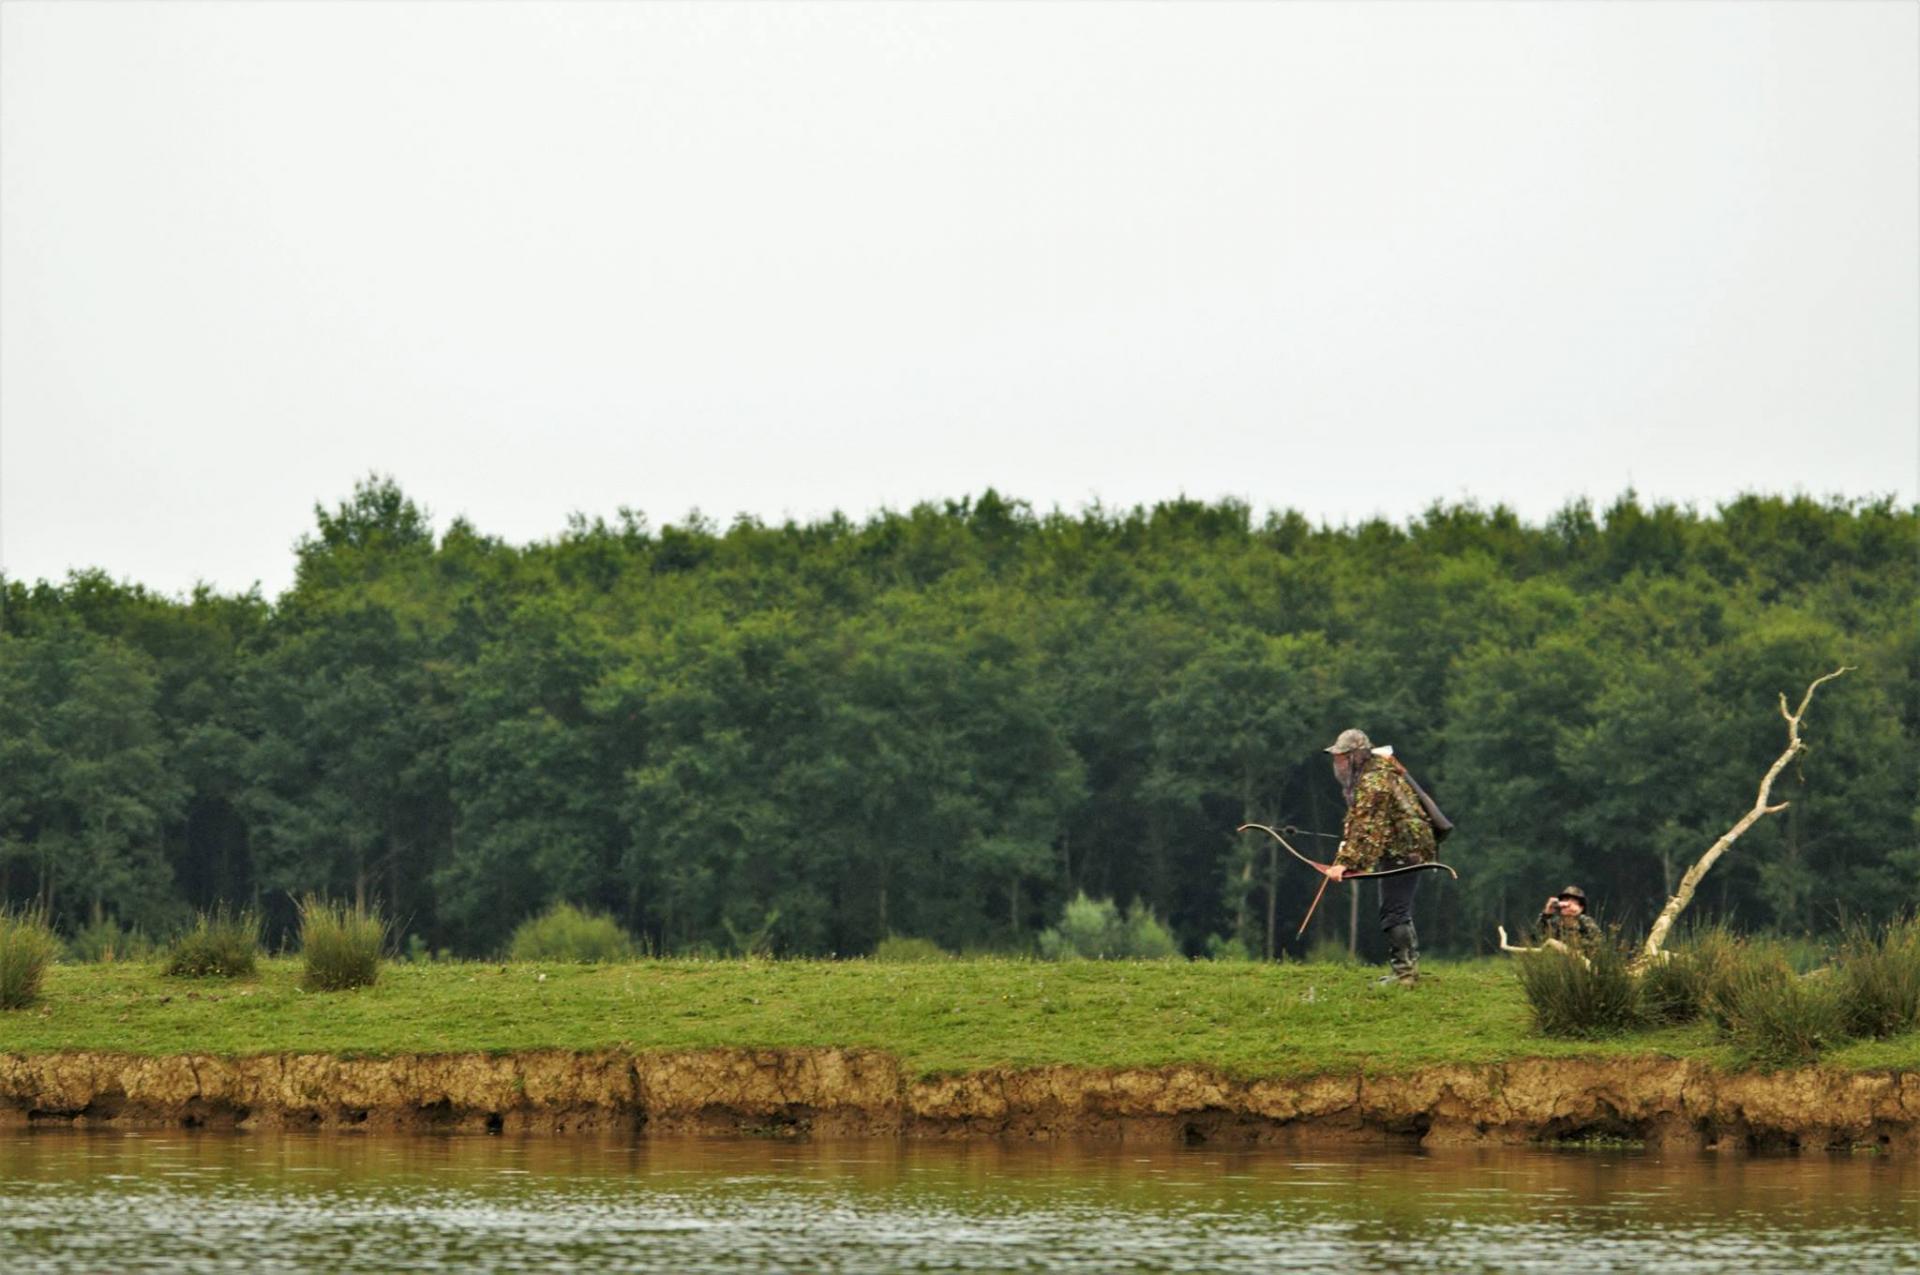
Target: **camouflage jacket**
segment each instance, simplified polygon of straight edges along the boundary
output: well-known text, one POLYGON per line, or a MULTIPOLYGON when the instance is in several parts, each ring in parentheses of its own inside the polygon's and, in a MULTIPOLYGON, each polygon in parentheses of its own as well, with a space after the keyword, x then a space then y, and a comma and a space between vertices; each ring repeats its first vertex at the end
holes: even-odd
POLYGON ((1343 826, 1343 843, 1334 861, 1352 872, 1374 871, 1385 860, 1398 864, 1432 862, 1436 856, 1436 843, 1432 827, 1414 790, 1392 758, 1370 757, 1353 787, 1352 801, 1343 826))
POLYGON ((1556 939, 1572 947, 1589 945, 1599 940, 1603 934, 1602 929, 1594 919, 1583 911, 1579 916, 1570 916, 1560 913, 1543 913, 1535 924, 1535 940, 1543 943, 1547 938, 1556 939))

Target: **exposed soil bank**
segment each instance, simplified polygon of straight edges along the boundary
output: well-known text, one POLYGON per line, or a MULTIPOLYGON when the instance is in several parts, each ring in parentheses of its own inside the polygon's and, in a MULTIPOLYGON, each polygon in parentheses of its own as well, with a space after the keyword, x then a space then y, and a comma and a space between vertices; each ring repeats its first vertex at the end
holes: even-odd
POLYGON ((771 1049, 631 1054, 546 1051, 353 1059, 311 1054, 235 1058, 88 1053, 0 1055, 0 1123, 487 1132, 629 1130, 653 1135, 731 1134, 972 1138, 1082 1138, 1233 1143, 1514 1142, 1601 1135, 1635 1138, 1662 1145, 1732 1149, 1874 1145, 1920 1153, 1920 1072, 1856 1073, 1813 1068, 1769 1074, 1732 1073, 1670 1059, 1532 1060, 1487 1066, 1438 1067, 1389 1078, 1347 1074, 1241 1080, 1196 1065, 1123 1071, 1057 1066, 910 1079, 889 1054, 863 1050, 771 1049))

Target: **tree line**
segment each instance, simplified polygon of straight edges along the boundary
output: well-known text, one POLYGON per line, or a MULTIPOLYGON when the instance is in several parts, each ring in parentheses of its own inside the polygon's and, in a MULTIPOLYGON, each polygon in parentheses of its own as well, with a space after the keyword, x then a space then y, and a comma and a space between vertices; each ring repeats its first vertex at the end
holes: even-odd
POLYGON ((1029 950, 1078 893, 1152 909, 1186 950, 1279 955, 1348 936, 1349 910, 1325 905, 1304 940, 1291 935, 1318 879, 1234 826, 1249 821, 1337 832, 1342 803, 1320 748, 1350 724, 1393 746, 1460 825, 1444 852, 1463 880, 1425 891, 1420 923, 1429 949, 1485 950, 1496 923, 1524 925, 1550 890, 1578 881, 1610 920, 1645 924, 1690 862, 1739 813, 1784 737, 1774 697, 1843 662, 1859 666, 1811 715, 1809 752, 1774 790, 1791 810, 1753 830, 1709 881, 1695 907, 1745 928, 1803 931, 1896 914, 1920 901, 1920 510, 1882 501, 1748 495, 1707 513, 1625 496, 1601 511, 1577 502, 1536 526, 1499 507, 1439 503, 1414 520, 1331 527, 1230 502, 1042 513, 996 494, 872 516, 780 524, 575 518, 555 539, 515 547, 456 519, 442 530, 391 480, 371 477, 314 521, 287 593, 163 595, 89 571, 59 583, 0 581, 0 899, 43 908, 65 930, 105 918, 160 933, 218 901, 257 906, 278 929, 304 893, 378 901, 418 943, 470 956, 497 953, 516 924, 558 900, 609 912, 658 952, 866 953, 888 934, 930 939, 954 950, 1029 950))

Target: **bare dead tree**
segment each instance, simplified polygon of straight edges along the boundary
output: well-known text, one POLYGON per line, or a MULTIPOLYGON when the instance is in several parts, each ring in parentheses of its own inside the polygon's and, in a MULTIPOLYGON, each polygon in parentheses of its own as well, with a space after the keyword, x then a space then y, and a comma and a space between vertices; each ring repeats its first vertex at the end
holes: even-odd
POLYGON ((1790 712, 1784 692, 1779 697, 1780 711, 1788 726, 1788 745, 1762 777, 1753 806, 1695 862, 1686 873, 1651 928, 1639 961, 1643 967, 1663 958, 1662 946, 1678 916, 1691 901, 1700 882, 1707 872, 1741 835, 1762 817, 1784 811, 1790 803, 1769 804, 1772 785, 1790 762, 1807 748, 1799 729, 1818 686, 1851 670, 1851 666, 1843 666, 1816 679, 1809 685, 1796 710, 1790 712))

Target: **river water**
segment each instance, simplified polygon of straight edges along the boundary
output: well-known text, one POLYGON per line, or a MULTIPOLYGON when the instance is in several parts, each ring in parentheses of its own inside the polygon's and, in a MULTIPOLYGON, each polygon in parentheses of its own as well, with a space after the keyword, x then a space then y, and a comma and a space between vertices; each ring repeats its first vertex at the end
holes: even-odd
POLYGON ((1920 1269, 1920 1165, 1884 1156, 1725 1157, 1582 1150, 1316 1152, 1079 1145, 621 1140, 17 1131, 0 1133, 0 1272, 333 1271, 983 1272, 1336 1271, 1823 1271, 1920 1269))

